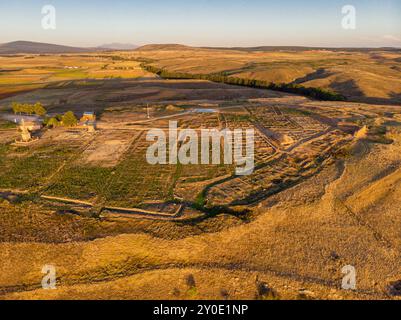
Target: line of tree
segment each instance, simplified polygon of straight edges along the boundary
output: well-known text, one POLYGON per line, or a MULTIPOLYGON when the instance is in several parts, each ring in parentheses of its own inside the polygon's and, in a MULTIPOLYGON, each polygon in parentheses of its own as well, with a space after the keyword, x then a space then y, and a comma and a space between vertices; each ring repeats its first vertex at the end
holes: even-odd
POLYGON ((53 128, 61 126, 72 127, 77 125, 78 124, 78 120, 74 113, 72 111, 68 111, 62 115, 57 115, 53 117, 44 119, 44 125, 50 128, 53 128))
POLYGON ((15 114, 22 114, 22 113, 31 115, 35 114, 39 116, 44 116, 47 112, 46 110, 40 102, 38 102, 34 104, 21 103, 13 102, 12 105, 12 109, 15 114))
POLYGON ((290 93, 297 94, 313 98, 318 100, 335 101, 344 101, 347 99, 342 95, 322 88, 306 87, 297 84, 289 83, 282 83, 278 84, 262 80, 243 78, 228 75, 224 73, 202 74, 196 74, 177 72, 172 72, 167 70, 143 63, 141 67, 147 71, 156 74, 165 79, 193 79, 206 80, 214 82, 243 86, 261 89, 266 89, 290 93))

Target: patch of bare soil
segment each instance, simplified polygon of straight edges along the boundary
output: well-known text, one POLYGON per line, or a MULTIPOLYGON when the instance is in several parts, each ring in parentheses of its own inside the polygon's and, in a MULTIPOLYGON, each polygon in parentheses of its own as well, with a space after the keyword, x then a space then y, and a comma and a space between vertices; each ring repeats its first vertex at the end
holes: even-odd
POLYGON ((16 129, 12 130, 0 130, 0 143, 6 143, 11 142, 16 140, 19 136, 16 129))
POLYGON ((91 144, 83 153, 80 161, 83 160, 87 164, 95 166, 106 167, 113 167, 117 165, 125 151, 128 149, 134 137, 136 137, 137 132, 129 131, 107 131, 102 132, 96 136, 95 140, 91 144))

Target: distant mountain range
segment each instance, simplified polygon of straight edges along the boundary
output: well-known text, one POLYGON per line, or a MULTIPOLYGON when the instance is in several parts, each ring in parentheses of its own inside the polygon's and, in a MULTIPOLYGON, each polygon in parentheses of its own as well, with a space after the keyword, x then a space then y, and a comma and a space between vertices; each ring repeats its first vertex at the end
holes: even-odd
POLYGON ((233 50, 238 51, 250 51, 248 52, 262 51, 266 52, 289 51, 302 52, 300 51, 323 50, 335 51, 356 52, 382 51, 397 51, 397 52, 401 51, 401 48, 389 47, 374 48, 352 47, 318 47, 296 46, 259 46, 257 47, 202 47, 205 49, 233 50))
POLYGON ((0 44, 0 54, 17 54, 24 53, 39 54, 43 54, 50 53, 48 54, 61 53, 79 53, 93 51, 97 50, 94 48, 82 48, 51 44, 34 42, 26 41, 14 41, 16 42, 11 42, 3 44, 0 44))
POLYGON ((157 50, 166 51, 187 50, 192 50, 197 49, 199 48, 184 45, 178 44, 149 44, 137 48, 136 50, 141 51, 153 51, 157 50))
POLYGON ((111 44, 106 44, 96 47, 102 49, 123 50, 133 50, 138 48, 139 46, 137 45, 125 43, 109 43, 111 44))
POLYGON ((20 54, 24 53, 33 54, 49 54, 72 53, 76 53, 93 52, 115 50, 132 50, 137 48, 138 46, 130 44, 126 44, 114 43, 102 45, 98 47, 85 48, 60 45, 45 43, 26 41, 16 41, 3 44, 0 44, 0 54, 20 54))
MULTIPOLYGON (((187 46, 179 44, 152 44, 139 47, 139 46, 133 44, 115 43, 106 44, 96 47, 85 48, 35 42, 27 41, 16 41, 3 44, 0 44, 0 54, 50 54, 73 53, 81 53, 124 50, 136 50, 141 51, 166 50, 189 50, 200 49, 196 47, 187 46)), ((373 50, 388 51, 401 51, 401 48, 335 48, 313 47, 287 46, 262 46, 258 47, 202 47, 201 49, 230 50, 251 51, 296 51, 319 50, 344 51, 369 51, 373 50)))
POLYGON ((178 51, 202 49, 219 50, 226 50, 254 52, 260 51, 267 52, 274 52, 285 51, 298 52, 315 50, 316 51, 324 50, 335 51, 358 52, 381 51, 393 51, 400 52, 401 48, 386 47, 380 48, 342 48, 318 47, 296 46, 270 46, 248 47, 195 47, 178 44, 149 44, 138 48, 135 50, 142 51, 178 51))

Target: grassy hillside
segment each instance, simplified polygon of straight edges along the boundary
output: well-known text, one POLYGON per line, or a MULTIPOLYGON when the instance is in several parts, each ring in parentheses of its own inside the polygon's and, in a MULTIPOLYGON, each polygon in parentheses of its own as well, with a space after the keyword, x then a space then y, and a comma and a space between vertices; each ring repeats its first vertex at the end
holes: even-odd
MULTIPOLYGON (((111 298, 134 299, 222 299, 226 297, 234 299, 307 299, 319 298, 338 299, 358 298, 367 299, 388 298, 388 285, 401 277, 398 266, 400 244, 397 232, 400 225, 398 201, 399 193, 386 182, 390 178, 399 185, 399 177, 382 173, 386 166, 400 160, 394 149, 399 150, 399 142, 392 146, 375 145, 363 143, 355 148, 354 158, 345 162, 344 166, 330 167, 314 178, 269 200, 277 204, 268 208, 263 208, 257 219, 220 232, 188 237, 177 240, 165 239, 142 233, 114 236, 89 242, 73 242, 61 244, 31 243, 18 244, 0 243, 0 256, 5 263, 1 277, 1 289, 10 292, 2 298, 45 299, 107 299, 111 298), (366 187, 382 184, 386 199, 373 199, 363 211, 355 207, 359 200, 359 184, 366 187), (59 290, 40 290, 41 268, 48 261, 57 266, 59 290), (358 271, 358 292, 339 290, 342 277, 341 268, 348 264, 354 265, 358 271), (398 204, 384 210, 385 203, 398 204), (262 284, 271 289, 267 291, 259 290, 262 284), (382 217, 372 212, 387 212, 382 217)), ((103 221, 91 222, 86 219, 57 216, 44 211, 33 210, 31 218, 22 220, 18 228, 23 228, 33 221, 57 221, 58 228, 68 231, 67 238, 77 232, 93 233, 123 228, 124 221, 103 221)), ((167 229, 171 233, 183 231, 167 222, 147 222, 138 218, 137 225, 154 223, 155 230, 167 229)), ((7 218, 15 208, 4 203, 1 206, 7 218)))
POLYGON ((401 53, 396 50, 363 50, 357 51, 343 50, 313 50, 253 51, 218 49, 195 48, 191 50, 187 47, 183 48, 164 45, 166 46, 149 46, 140 48, 133 53, 125 53, 130 56, 149 60, 148 65, 174 73, 199 74, 223 74, 227 76, 278 84, 293 84, 333 91, 344 96, 353 101, 375 103, 401 103, 401 53))
POLYGON ((44 43, 35 42, 27 41, 16 41, 7 43, 3 44, 0 44, 0 54, 20 54, 24 53, 43 54, 71 53, 79 53, 93 51, 100 51, 100 48, 82 48, 67 46, 44 43))

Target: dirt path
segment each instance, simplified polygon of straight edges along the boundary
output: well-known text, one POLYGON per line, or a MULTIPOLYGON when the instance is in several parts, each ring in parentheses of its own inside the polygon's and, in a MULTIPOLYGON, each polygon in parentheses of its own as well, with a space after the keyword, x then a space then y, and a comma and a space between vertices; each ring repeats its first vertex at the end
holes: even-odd
POLYGON ((95 205, 92 203, 80 200, 67 198, 51 196, 41 195, 40 197, 43 199, 48 200, 60 202, 66 203, 83 205, 91 207, 92 207, 95 205))
POLYGON ((293 145, 286 149, 285 152, 289 153, 290 152, 306 143, 307 143, 331 132, 335 130, 334 126, 329 128, 323 131, 317 133, 307 138, 302 139, 297 142, 293 145))

